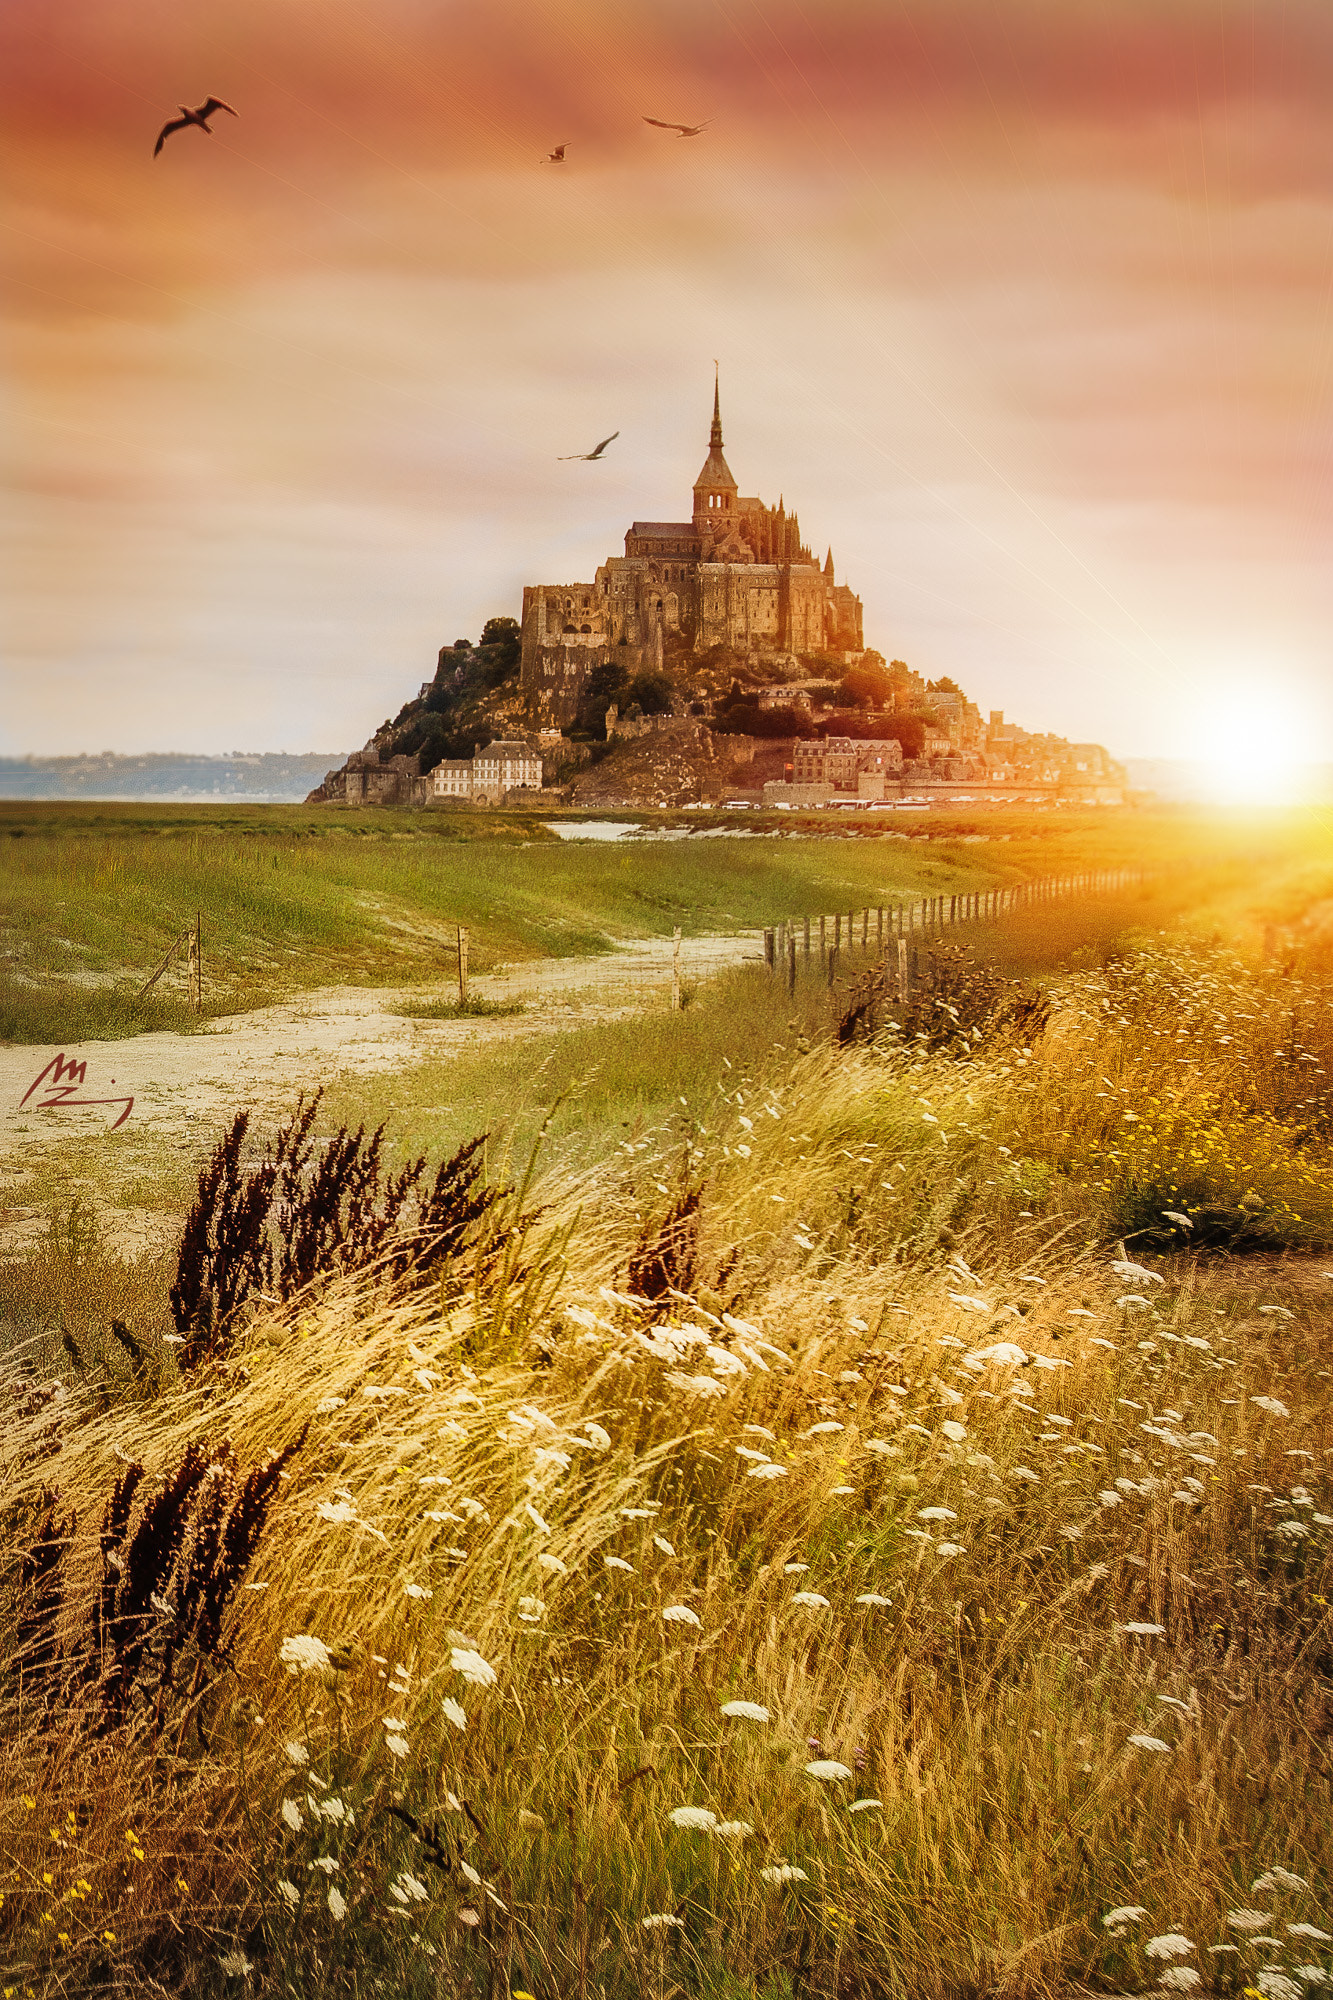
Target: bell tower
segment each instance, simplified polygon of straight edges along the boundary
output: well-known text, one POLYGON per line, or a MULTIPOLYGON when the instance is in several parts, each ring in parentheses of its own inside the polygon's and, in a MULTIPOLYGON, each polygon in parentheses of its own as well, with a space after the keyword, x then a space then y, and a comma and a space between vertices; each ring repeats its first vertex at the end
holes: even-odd
POLYGON ((715 372, 715 395, 708 456, 693 488, 693 521, 696 532, 708 528, 716 538, 735 522, 739 489, 723 455, 723 441, 720 413, 720 392, 718 379, 715 372))

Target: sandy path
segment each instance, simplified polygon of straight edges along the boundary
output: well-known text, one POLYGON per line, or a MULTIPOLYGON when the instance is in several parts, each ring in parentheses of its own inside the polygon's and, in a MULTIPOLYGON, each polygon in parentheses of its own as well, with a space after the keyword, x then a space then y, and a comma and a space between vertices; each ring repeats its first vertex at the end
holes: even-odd
MULTIPOLYGON (((211 1022, 196 1036, 161 1033, 67 1048, 14 1045, 0 1048, 0 1179, 12 1188, 35 1154, 109 1132, 127 1096, 133 1098, 132 1112, 112 1136, 125 1158, 137 1141, 195 1142, 202 1124, 210 1133, 242 1108, 252 1107, 261 1119, 285 1113, 298 1093, 345 1076, 392 1070, 488 1041, 615 1017, 661 998, 671 974, 671 940, 641 939, 622 944, 612 956, 525 962, 472 979, 474 994, 524 1001, 523 1015, 436 1022, 409 1019, 392 1011, 405 998, 431 998, 433 989, 335 987, 308 992, 291 1001, 211 1022), (68 1098, 116 1101, 80 1106, 57 1098, 53 1078, 22 1102, 34 1082, 60 1054, 87 1066, 81 1082, 70 1085, 68 1098)), ((682 977, 691 981, 762 954, 757 933, 687 940, 681 947, 682 977)), ((29 1219, 22 1210, 11 1210, 0 1224, 0 1242, 29 1219)))

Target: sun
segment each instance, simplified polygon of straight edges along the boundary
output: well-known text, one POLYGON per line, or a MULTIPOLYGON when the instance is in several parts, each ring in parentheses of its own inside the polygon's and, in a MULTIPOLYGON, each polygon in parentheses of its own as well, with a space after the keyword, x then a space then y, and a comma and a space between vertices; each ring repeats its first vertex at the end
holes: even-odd
POLYGON ((1222 803, 1285 804, 1304 796, 1307 742, 1311 719, 1286 691, 1266 686, 1258 677, 1245 689, 1217 694, 1198 728, 1192 752, 1204 767, 1210 793, 1222 803))

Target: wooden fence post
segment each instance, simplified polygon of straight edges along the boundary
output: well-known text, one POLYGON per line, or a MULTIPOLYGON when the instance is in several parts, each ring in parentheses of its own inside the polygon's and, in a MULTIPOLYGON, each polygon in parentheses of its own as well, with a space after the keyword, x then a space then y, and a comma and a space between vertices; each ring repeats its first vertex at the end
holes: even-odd
POLYGON ((826 919, 822 914, 819 919, 819 951, 821 963, 825 960, 827 950, 826 919))
POLYGON ((897 975, 898 999, 905 1004, 909 997, 908 982, 908 945, 906 937, 900 932, 897 938, 897 975))
POLYGON ((468 928, 458 925, 457 933, 459 1007, 465 1006, 468 998, 468 928))
POLYGON ((827 985, 831 989, 834 984, 839 948, 835 943, 830 949, 827 956, 827 985))
POLYGON ((681 937, 680 926, 675 926, 673 933, 671 1006, 672 1011, 681 1011, 680 943, 681 937))
POLYGON ((787 939, 787 953, 786 964, 787 990, 789 997, 794 995, 796 986, 797 950, 795 932, 789 928, 787 939))
POLYGON ((882 952, 884 942, 884 933, 885 927, 884 923, 885 913, 883 905, 877 908, 877 944, 882 952))
POLYGON ((807 914, 804 919, 804 955, 806 962, 810 960, 812 947, 811 940, 811 919, 807 914))
POLYGON ((766 928, 764 932, 764 957, 766 969, 771 975, 775 969, 776 957, 776 942, 774 929, 766 928))

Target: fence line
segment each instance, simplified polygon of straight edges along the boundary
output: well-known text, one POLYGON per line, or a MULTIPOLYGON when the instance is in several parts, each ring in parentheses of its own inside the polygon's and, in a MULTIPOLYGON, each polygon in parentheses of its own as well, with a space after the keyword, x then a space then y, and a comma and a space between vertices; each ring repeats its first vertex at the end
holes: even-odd
POLYGON ((1112 894, 1145 882, 1148 871, 1140 869, 1079 871, 1073 874, 1036 878, 1001 889, 959 892, 896 901, 876 908, 818 917, 817 937, 810 918, 783 920, 764 930, 763 958, 771 975, 784 975, 789 993, 795 991, 798 955, 807 963, 817 958, 831 988, 843 951, 853 953, 859 917, 861 950, 869 952, 872 948, 897 988, 897 998, 904 1001, 917 984, 922 945, 943 940, 952 928, 999 924, 1021 912, 1076 898, 1112 894))

